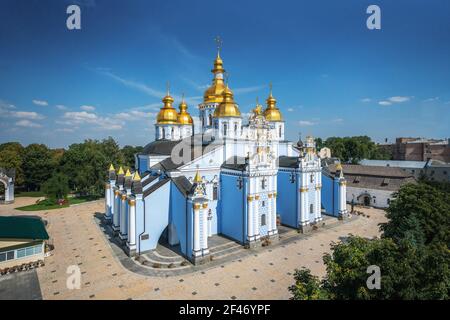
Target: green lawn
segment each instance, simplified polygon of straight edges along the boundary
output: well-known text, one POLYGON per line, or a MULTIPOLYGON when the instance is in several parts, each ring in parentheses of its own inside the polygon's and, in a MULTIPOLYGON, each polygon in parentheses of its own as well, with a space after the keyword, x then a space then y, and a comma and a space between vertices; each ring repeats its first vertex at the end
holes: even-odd
POLYGON ((21 192, 15 193, 15 197, 43 197, 44 195, 44 193, 40 191, 30 191, 28 192, 25 191, 21 192))
POLYGON ((15 208, 18 210, 25 211, 32 211, 49 210, 69 207, 71 205, 78 204, 90 201, 98 200, 99 198, 100 197, 88 196, 82 196, 84 197, 69 198, 69 204, 63 205, 54 204, 54 203, 47 200, 44 200, 38 203, 22 207, 15 208))

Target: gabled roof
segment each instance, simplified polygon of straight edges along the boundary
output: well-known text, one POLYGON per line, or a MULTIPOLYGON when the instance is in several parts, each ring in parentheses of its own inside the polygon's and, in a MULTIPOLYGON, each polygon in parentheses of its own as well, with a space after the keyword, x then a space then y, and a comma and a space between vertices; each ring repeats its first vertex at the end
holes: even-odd
POLYGON ((185 176, 181 176, 173 178, 172 179, 172 180, 175 185, 178 189, 183 195, 185 197, 187 197, 190 193, 192 189, 193 186, 185 176))
POLYGON ((0 216, 0 239, 20 239, 41 240, 45 240, 49 239, 49 237, 42 219, 38 217, 0 216))
MULTIPOLYGON (((349 187, 368 189, 373 189, 391 191, 396 191, 403 185, 409 183, 416 183, 415 178, 410 174, 397 167, 389 167, 371 166, 355 165, 343 164, 343 173, 349 187)), ((331 164, 328 168, 331 175, 334 175, 336 171, 336 164, 331 164)), ((327 169, 322 172, 327 175, 327 169)))
POLYGON ((150 187, 144 192, 143 197, 145 198, 152 193, 171 180, 169 179, 171 178, 164 178, 156 183, 150 187))
POLYGON ((246 162, 244 157, 234 156, 229 158, 222 164, 222 166, 220 167, 227 169, 242 171, 246 170, 246 162))
POLYGON ((282 156, 280 156, 279 159, 279 167, 292 168, 298 168, 298 157, 282 156))

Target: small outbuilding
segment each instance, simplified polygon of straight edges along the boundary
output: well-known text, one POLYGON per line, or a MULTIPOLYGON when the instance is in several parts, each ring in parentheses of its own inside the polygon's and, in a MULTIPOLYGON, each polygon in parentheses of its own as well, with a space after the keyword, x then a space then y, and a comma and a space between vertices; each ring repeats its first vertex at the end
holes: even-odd
POLYGON ((49 238, 44 222, 40 217, 18 216, 0 216, 0 269, 10 268, 24 264, 36 262, 40 260, 44 260, 45 248, 45 243, 49 238))

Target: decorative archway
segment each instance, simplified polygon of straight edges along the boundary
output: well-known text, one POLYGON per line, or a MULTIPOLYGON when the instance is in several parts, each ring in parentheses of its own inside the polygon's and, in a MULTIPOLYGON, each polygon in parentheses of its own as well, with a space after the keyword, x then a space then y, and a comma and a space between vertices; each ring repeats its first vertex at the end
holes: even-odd
POLYGON ((368 193, 367 192, 360 194, 357 198, 358 203, 359 203, 365 206, 371 206, 372 200, 372 196, 368 193))
POLYGON ((13 169, 8 169, 0 168, 0 204, 4 204, 13 203, 14 201, 14 186, 15 170, 13 169))

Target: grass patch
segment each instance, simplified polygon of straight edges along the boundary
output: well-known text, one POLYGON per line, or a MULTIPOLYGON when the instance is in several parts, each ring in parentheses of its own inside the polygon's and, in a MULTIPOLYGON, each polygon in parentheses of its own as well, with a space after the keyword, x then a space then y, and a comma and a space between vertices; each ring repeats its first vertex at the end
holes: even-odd
POLYGON ((18 210, 25 211, 33 211, 50 210, 69 207, 71 205, 78 204, 99 199, 101 197, 93 196, 82 196, 80 197, 68 198, 69 204, 59 205, 55 203, 55 202, 48 199, 43 200, 38 202, 38 203, 22 207, 15 208, 18 210))
POLYGON ((43 197, 44 195, 44 193, 40 191, 22 191, 24 192, 19 192, 15 193, 15 197, 43 197))

